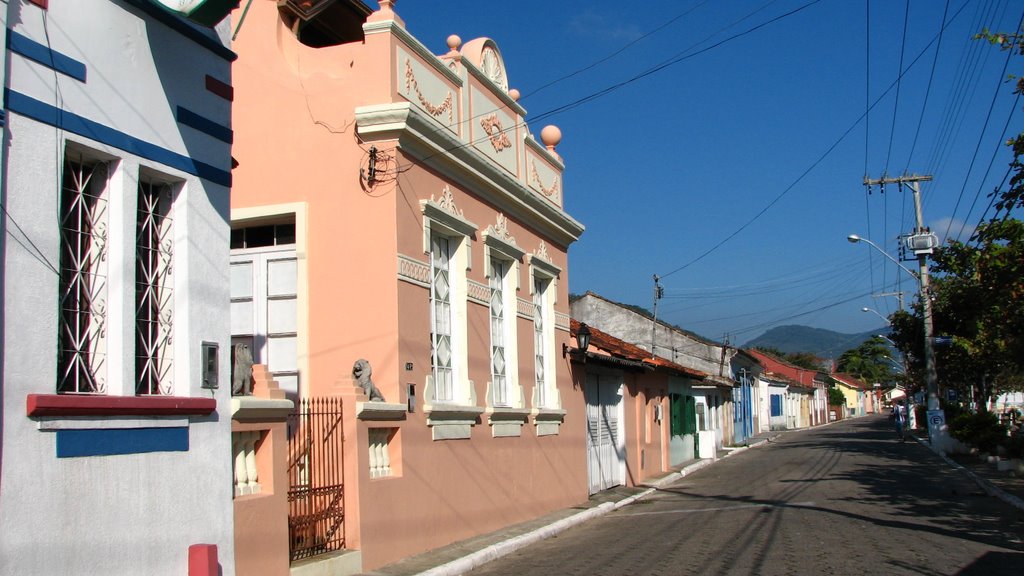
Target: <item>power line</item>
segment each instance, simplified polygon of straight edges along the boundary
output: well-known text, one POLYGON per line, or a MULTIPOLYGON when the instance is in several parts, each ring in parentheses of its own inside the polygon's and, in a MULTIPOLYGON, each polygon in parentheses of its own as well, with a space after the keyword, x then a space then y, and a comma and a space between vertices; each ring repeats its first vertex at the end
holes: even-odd
MULTIPOLYGON (((1014 51, 1012 49, 1007 51, 1007 55, 1001 72, 991 101, 973 154, 959 194, 942 239, 943 243, 947 238, 961 201, 983 141, 997 99, 1001 91, 1011 57, 1014 51)), ((1019 30, 1024 21, 1024 14, 1023 12, 1017 28, 1019 30)))
MULTIPOLYGON (((523 101, 524 100, 548 88, 596 67, 622 53, 631 47, 668 27, 677 21, 695 11, 709 2, 711 0, 704 0, 691 8, 670 19, 663 24, 651 30, 637 38, 629 42, 610 54, 588 65, 562 76, 539 87, 522 96, 523 101)), ((778 0, 773 0, 756 11, 758 11, 778 0)))
MULTIPOLYGON (((868 108, 864 114, 860 115, 838 139, 795 180, 770 202, 750 219, 722 240, 695 258, 668 273, 660 275, 663 279, 687 268, 698 262, 712 253, 744 230, 757 220, 784 197, 831 153, 856 127, 867 115, 895 86, 898 81, 913 67, 936 40, 936 35, 888 87, 868 108)), ((970 1, 966 0, 950 20, 947 26, 953 22, 970 1)))
POLYGON ((920 115, 911 148, 908 157, 906 167, 904 172, 909 174, 909 166, 911 165, 923 122, 935 74, 936 66, 941 48, 944 27, 949 5, 949 0, 946 0, 937 43, 928 82, 926 88, 920 115))
MULTIPOLYGON (((677 64, 705 53, 737 39, 741 38, 769 25, 800 12, 823 0, 813 0, 808 3, 752 27, 695 52, 687 53, 692 47, 678 53, 671 58, 625 80, 618 82, 568 103, 554 108, 532 117, 531 121, 536 122, 568 111, 605 96, 622 88, 677 64)), ((492 137, 492 134, 448 148, 436 152, 420 159, 424 162, 445 154, 483 142, 492 137)), ((519 127, 528 125, 525 121, 500 130, 504 133, 509 132, 519 127)), ((437 131, 448 128, 438 128, 437 131)))

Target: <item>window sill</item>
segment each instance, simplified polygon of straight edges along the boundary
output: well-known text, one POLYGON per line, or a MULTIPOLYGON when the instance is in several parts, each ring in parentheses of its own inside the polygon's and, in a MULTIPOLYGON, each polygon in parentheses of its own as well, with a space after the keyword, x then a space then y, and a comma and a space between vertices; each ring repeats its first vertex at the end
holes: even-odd
POLYGON ((203 416, 216 412, 217 402, 212 398, 179 397, 173 396, 117 396, 85 395, 29 394, 26 400, 27 416, 33 418, 51 416, 203 416))
POLYGON ((396 421, 405 420, 408 407, 406 404, 369 401, 365 402, 357 402, 356 407, 356 415, 359 420, 370 421, 396 421))
POLYGON ((432 428, 432 440, 469 439, 472 427, 479 423, 479 417, 484 412, 484 408, 477 406, 453 404, 434 404, 424 406, 424 412, 427 418, 427 424, 432 428))
POLYGON ((530 413, 530 409, 524 409, 505 407, 490 407, 488 411, 489 423, 491 426, 493 437, 521 437, 521 427, 526 424, 529 418, 530 413))
POLYGON ((561 424, 564 423, 566 411, 562 409, 538 408, 533 410, 534 422, 537 436, 558 435, 561 424))

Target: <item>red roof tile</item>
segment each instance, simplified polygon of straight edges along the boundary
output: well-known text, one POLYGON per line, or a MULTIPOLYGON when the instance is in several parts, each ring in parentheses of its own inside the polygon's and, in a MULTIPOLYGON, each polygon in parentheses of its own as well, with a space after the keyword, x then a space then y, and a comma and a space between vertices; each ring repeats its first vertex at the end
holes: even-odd
MULTIPOLYGON (((652 358, 649 352, 637 346, 614 337, 592 326, 588 325, 591 335, 590 346, 604 351, 613 356, 644 363, 654 367, 662 368, 695 378, 704 379, 709 375, 701 371, 686 367, 663 358, 656 356, 652 358)), ((581 323, 574 319, 570 319, 570 333, 575 338, 581 323)))

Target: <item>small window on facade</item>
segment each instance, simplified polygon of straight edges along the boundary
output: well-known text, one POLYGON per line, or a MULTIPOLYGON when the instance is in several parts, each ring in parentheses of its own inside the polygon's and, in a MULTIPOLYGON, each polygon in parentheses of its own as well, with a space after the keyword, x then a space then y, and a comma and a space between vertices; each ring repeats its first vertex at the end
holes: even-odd
POLYGON ((436 400, 440 402, 454 402, 454 380, 452 356, 452 334, 453 318, 451 288, 451 261, 453 253, 452 239, 436 234, 431 234, 431 285, 430 290, 432 306, 431 340, 432 344, 432 367, 436 392, 436 400))
POLYGON ((506 371, 506 355, 505 346, 506 328, 505 305, 505 287, 508 270, 508 262, 492 258, 491 262, 490 293, 491 343, 491 364, 493 395, 494 406, 508 406, 510 402, 506 371))
POLYGON ((236 228, 231 231, 231 249, 237 249, 254 248, 294 244, 296 239, 295 223, 287 223, 252 226, 243 228, 236 228))
POLYGON ((138 189, 136 240, 136 363, 136 393, 141 395, 170 394, 173 388, 172 352, 173 284, 172 274, 173 266, 172 210, 174 191, 170 184, 140 181, 138 189))
POLYGON ((73 160, 68 155, 64 164, 60 204, 61 243, 59 291, 60 297, 60 312, 58 342, 58 393, 106 393, 106 328, 108 239, 108 163, 81 159, 73 160))
POLYGON ((550 283, 548 279, 535 278, 533 299, 534 309, 535 354, 535 372, 536 376, 535 383, 537 391, 536 395, 538 406, 544 407, 548 406, 548 393, 547 354, 548 328, 550 320, 547 316, 547 289, 550 283))

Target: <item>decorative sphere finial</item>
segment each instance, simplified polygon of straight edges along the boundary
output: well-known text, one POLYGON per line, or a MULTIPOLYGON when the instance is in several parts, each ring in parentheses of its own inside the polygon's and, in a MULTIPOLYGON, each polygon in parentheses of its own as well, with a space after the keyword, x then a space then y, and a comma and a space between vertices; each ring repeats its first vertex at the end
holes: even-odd
POLYGON ((562 138, 562 132, 557 126, 549 125, 543 128, 541 132, 541 139, 544 144, 550 151, 554 151, 555 147, 559 144, 562 138))
POLYGON ((508 92, 509 97, 518 102, 521 96, 520 91, 514 88, 510 88, 508 92))
POLYGON ((461 38, 457 35, 453 34, 448 36, 446 41, 448 46, 452 51, 456 51, 461 46, 462 42, 461 38))

